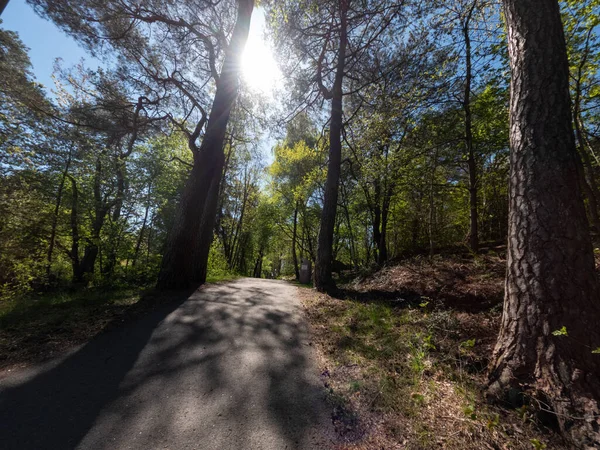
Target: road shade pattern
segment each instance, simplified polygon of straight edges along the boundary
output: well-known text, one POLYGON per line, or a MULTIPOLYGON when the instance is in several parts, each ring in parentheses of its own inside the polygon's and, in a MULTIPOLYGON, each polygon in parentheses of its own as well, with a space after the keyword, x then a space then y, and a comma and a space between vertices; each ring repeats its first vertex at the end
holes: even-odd
POLYGON ((308 333, 294 287, 281 281, 244 278, 225 283, 204 286, 189 296, 183 296, 132 323, 102 334, 62 360, 10 375, 0 382, 0 446, 4 449, 220 449, 306 449, 331 447, 330 415, 318 377, 308 333))

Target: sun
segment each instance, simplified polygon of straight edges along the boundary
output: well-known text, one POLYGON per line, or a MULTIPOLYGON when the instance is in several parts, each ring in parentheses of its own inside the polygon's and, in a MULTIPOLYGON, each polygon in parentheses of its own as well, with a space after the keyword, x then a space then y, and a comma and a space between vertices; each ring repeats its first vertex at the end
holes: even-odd
POLYGON ((273 89, 280 79, 281 75, 280 71, 274 59, 272 50, 269 45, 265 41, 262 36, 264 29, 264 13, 259 9, 254 14, 252 20, 248 38, 242 59, 242 76, 251 89, 264 94, 271 94, 273 89))

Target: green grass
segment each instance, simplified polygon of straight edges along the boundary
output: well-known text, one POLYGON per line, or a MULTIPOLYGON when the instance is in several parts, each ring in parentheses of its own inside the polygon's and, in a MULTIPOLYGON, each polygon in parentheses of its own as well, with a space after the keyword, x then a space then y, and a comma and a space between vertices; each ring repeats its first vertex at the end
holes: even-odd
POLYGON ((361 391, 368 397, 373 398, 369 407, 385 411, 396 410, 411 416, 416 405, 412 399, 413 391, 417 388, 428 365, 429 352, 434 348, 429 334, 424 334, 416 322, 422 313, 416 310, 399 310, 378 302, 366 303, 348 300, 343 302, 344 308, 334 308, 321 311, 334 337, 335 345, 331 353, 336 362, 341 366, 358 365, 365 370, 366 376, 361 380, 351 380, 346 390, 348 395, 361 391))
POLYGON ((408 449, 426 449, 436 447, 467 449, 478 447, 529 449, 529 439, 541 436, 540 431, 533 422, 526 424, 517 415, 486 404, 482 391, 485 375, 473 364, 481 350, 480 340, 465 333, 469 326, 482 322, 488 313, 458 314, 448 309, 433 309, 431 305, 398 307, 376 299, 367 302, 348 299, 342 300, 304 290, 304 304, 317 344, 323 356, 327 375, 326 382, 335 409, 345 411, 333 423, 340 422, 339 429, 357 429, 360 435, 361 421, 367 416, 366 423, 384 423, 377 436, 360 448, 387 448, 403 441, 408 449))
POLYGON ((241 277, 240 275, 229 273, 220 273, 216 274, 208 274, 207 276, 206 283, 214 283, 230 281, 234 280, 241 277))

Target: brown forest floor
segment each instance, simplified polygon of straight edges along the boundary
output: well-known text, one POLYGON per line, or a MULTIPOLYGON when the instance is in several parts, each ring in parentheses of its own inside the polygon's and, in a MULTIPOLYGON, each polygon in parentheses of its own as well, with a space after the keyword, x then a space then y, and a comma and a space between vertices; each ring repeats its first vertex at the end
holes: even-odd
POLYGON ((421 449, 442 448, 465 449, 562 449, 569 448, 557 434, 541 426, 530 409, 510 410, 487 404, 483 396, 488 362, 498 333, 503 295, 505 260, 494 253, 476 257, 451 256, 428 258, 418 257, 384 269, 361 280, 342 286, 335 298, 304 287, 300 291, 320 360, 321 378, 335 407, 334 422, 342 443, 338 449, 421 449))

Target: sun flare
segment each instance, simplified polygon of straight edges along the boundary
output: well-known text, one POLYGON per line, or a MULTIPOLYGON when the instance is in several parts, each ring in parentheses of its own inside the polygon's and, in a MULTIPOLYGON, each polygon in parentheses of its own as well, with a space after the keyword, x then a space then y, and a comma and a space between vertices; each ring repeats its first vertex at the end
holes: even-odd
POLYGON ((280 72, 273 56, 271 48, 264 40, 262 35, 264 27, 264 17, 257 15, 257 21, 253 18, 248 39, 242 59, 242 73, 244 79, 251 89, 255 90, 264 94, 270 94, 280 78, 280 72))

